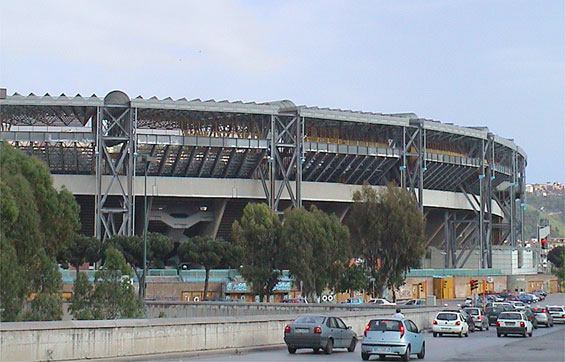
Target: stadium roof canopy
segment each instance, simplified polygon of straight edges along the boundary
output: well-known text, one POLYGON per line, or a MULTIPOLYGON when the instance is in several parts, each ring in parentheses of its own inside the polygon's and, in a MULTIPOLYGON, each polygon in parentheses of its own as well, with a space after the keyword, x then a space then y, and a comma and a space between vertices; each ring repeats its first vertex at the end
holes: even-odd
MULTIPOLYGON (((307 118, 397 126, 409 126, 411 122, 421 122, 426 130, 484 139, 488 137, 489 131, 487 127, 467 127, 426 119, 422 119, 413 113, 407 113, 389 114, 317 107, 304 105, 296 106, 292 101, 286 100, 259 103, 255 102, 229 101, 225 100, 217 101, 213 99, 206 100, 196 99, 189 100, 182 98, 174 100, 169 97, 162 99, 156 97, 146 98, 139 96, 131 100, 131 106, 140 109, 166 111, 182 111, 266 115, 286 113, 295 113, 307 118)), ((53 96, 47 93, 41 97, 31 93, 26 96, 16 93, 0 100, 0 106, 8 106, 16 108, 20 106, 31 107, 60 107, 76 114, 81 119, 85 119, 89 115, 95 114, 93 110, 88 111, 84 108, 104 106, 104 98, 93 94, 87 98, 81 95, 69 96, 62 94, 58 96, 53 96)), ((525 151, 509 139, 494 135, 495 142, 514 150, 526 157, 525 151)))

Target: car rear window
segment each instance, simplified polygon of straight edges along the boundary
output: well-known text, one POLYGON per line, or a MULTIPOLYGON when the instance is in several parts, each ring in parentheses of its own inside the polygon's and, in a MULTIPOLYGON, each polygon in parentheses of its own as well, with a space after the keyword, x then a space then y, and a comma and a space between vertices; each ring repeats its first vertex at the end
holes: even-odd
POLYGON ((457 320, 457 314, 453 313, 439 313, 436 317, 437 320, 443 320, 452 321, 457 320))
POLYGON ((472 315, 479 315, 479 310, 476 308, 469 308, 464 310, 466 311, 466 312, 472 315))
POLYGON ((563 308, 561 307, 550 307, 549 310, 551 312, 562 312, 563 310, 563 308))
POLYGON ((324 322, 325 318, 324 316, 298 316, 294 321, 294 323, 312 323, 321 324, 324 322))
POLYGON ((505 308, 499 307, 490 307, 492 308, 487 308, 487 313, 497 314, 501 313, 504 309, 505 308))
POLYGON ((520 314, 518 313, 502 313, 499 315, 499 319, 510 320, 521 320, 522 318, 520 314))
POLYGON ((400 321, 392 320, 371 320, 369 324, 369 331, 399 331, 400 329, 401 322, 400 321))

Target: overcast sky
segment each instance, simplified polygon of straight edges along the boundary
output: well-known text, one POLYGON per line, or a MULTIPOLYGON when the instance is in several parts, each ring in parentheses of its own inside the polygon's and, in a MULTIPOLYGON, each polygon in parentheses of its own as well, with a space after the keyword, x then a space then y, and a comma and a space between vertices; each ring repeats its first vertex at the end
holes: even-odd
POLYGON ((123 90, 131 96, 254 101, 289 99, 297 104, 388 113, 413 112, 421 117, 464 126, 486 126, 499 136, 514 139, 528 154, 527 180, 531 183, 565 182, 565 87, 564 0, 406 1, 127 1, 25 1, 0 0, 0 85, 12 93, 104 95, 114 89, 123 90))

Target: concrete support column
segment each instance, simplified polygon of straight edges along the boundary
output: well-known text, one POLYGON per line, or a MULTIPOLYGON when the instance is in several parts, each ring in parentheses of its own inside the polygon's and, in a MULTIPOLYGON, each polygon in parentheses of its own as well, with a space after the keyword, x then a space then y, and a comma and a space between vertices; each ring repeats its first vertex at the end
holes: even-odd
POLYGON ((214 206, 213 210, 214 214, 214 221, 208 222, 203 231, 203 235, 211 237, 216 238, 218 230, 222 220, 225 210, 227 203, 227 199, 221 199, 213 201, 214 206))

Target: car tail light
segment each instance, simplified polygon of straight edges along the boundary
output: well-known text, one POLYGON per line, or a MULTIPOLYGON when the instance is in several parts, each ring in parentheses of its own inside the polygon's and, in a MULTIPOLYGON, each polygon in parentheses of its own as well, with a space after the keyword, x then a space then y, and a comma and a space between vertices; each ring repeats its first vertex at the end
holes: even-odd
POLYGON ((460 321, 455 321, 457 322, 454 324, 459 325, 462 323, 460 321))
POLYGON ((285 329, 285 333, 287 333, 291 331, 291 327, 288 325, 286 325, 284 331, 285 329))
POLYGON ((522 320, 520 323, 520 327, 525 327, 525 324, 522 320))
POLYGON ((401 339, 404 336, 405 330, 404 326, 401 323, 399 326, 400 336, 401 339))
POLYGON ((314 328, 314 333, 317 334, 321 334, 322 332, 322 331, 321 327, 317 326, 315 327, 314 328))
POLYGON ((367 336, 367 332, 370 328, 370 324, 366 324, 368 325, 365 325, 364 330, 364 334, 365 338, 367 336))
POLYGON ((480 314, 479 316, 478 314, 477 319, 482 320, 482 316, 480 314))
POLYGON ((497 321, 496 324, 498 326, 500 326, 500 321, 497 321))
POLYGON ((563 313, 562 318, 565 318, 565 314, 564 315, 563 313))
POLYGON ((437 325, 437 320, 434 319, 432 323, 432 324, 437 325))
POLYGON ((542 309, 542 310, 543 313, 547 313, 549 311, 546 309, 542 309))

